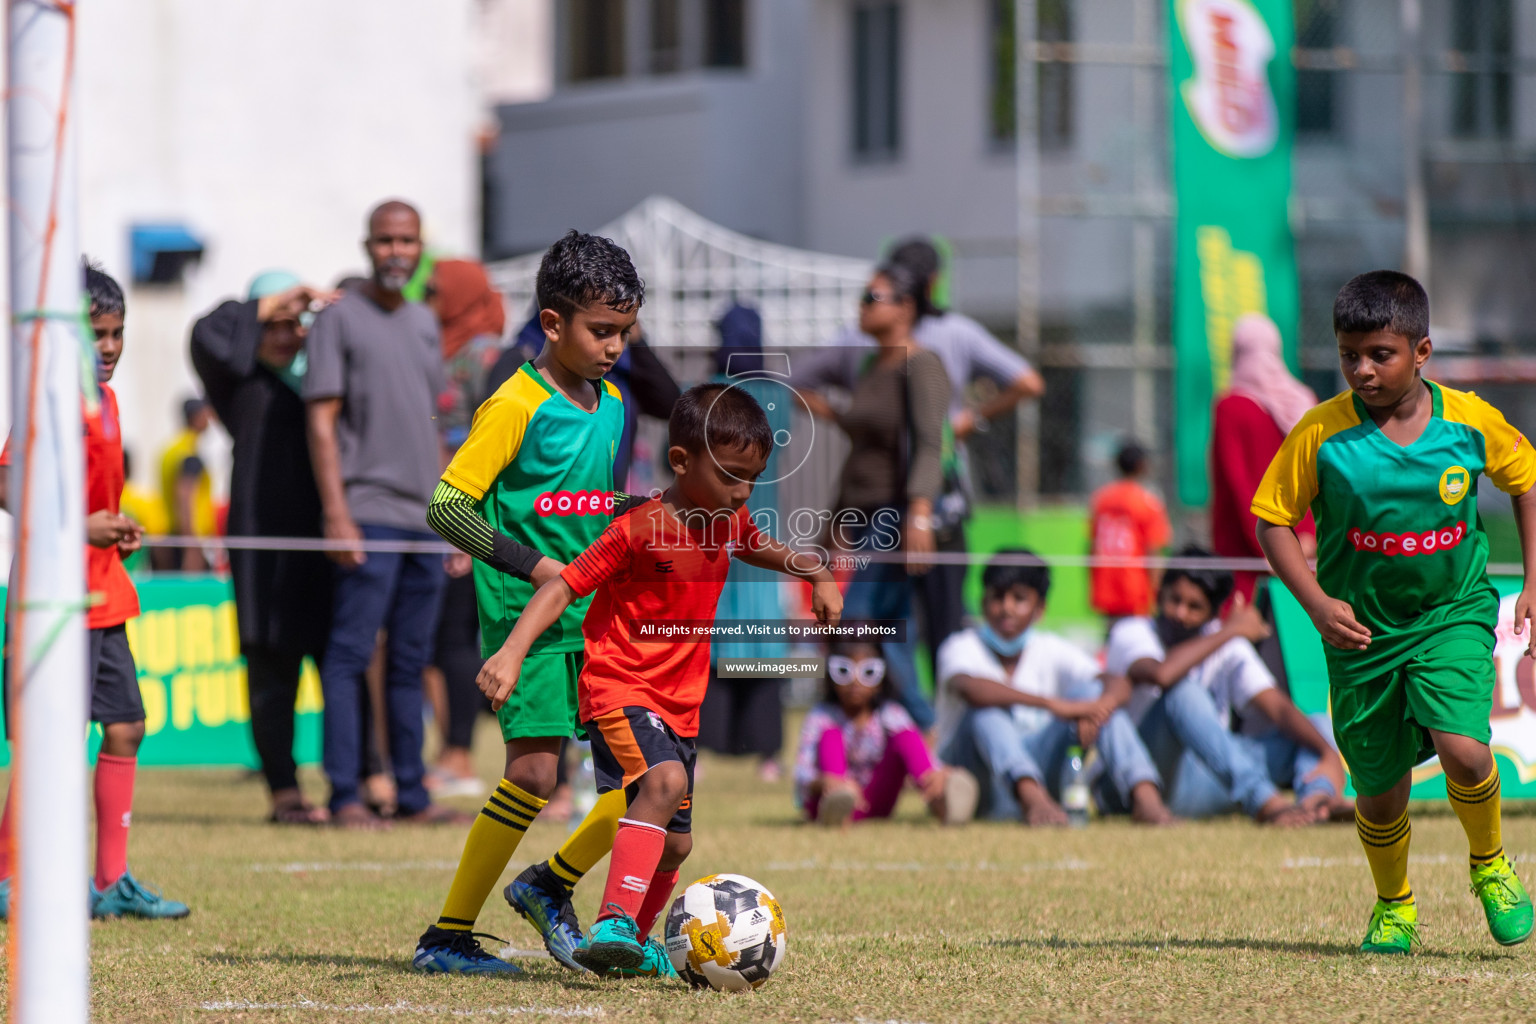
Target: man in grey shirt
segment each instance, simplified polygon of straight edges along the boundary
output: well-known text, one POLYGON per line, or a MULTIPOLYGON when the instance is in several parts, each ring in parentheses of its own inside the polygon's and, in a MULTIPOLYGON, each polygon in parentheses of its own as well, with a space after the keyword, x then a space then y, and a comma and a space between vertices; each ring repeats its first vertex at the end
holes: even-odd
MULTIPOLYGON (((308 368, 304 383, 311 457, 322 506, 325 538, 335 541, 434 541, 425 524, 426 509, 443 464, 435 417, 437 395, 443 387, 438 325, 427 307, 406 301, 401 292, 418 267, 422 252, 419 214, 408 204, 390 200, 371 212, 364 247, 373 266, 370 279, 320 312, 307 338, 308 368)), ((441 555, 368 552, 356 548, 331 553, 338 566, 332 627, 320 672, 325 705, 323 764, 331 785, 331 820, 342 827, 372 829, 384 824, 362 801, 359 790, 364 768, 365 678, 381 628, 388 631, 385 697, 389 750, 398 793, 398 818, 423 824, 465 821, 459 813, 431 803, 424 782, 421 674, 430 657, 445 576, 441 555)))

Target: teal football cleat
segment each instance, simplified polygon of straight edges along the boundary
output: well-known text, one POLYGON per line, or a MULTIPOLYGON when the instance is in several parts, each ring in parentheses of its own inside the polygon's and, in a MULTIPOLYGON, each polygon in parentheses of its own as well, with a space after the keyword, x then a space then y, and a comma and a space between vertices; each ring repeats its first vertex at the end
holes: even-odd
POLYGON ((640 977, 680 980, 679 976, 674 968, 664 947, 658 939, 652 938, 643 944, 644 959, 639 967, 629 969, 621 968, 611 970, 604 976, 609 978, 640 977))
POLYGON ((640 942, 636 922, 613 903, 607 907, 616 911, 615 916, 602 919, 595 923, 589 936, 573 953, 573 957, 582 967, 599 974, 614 970, 633 970, 641 967, 646 958, 645 946, 640 942))
POLYGON ((503 941, 495 936, 482 933, 450 931, 431 925, 420 938, 412 960, 412 968, 422 973, 512 976, 523 974, 521 968, 486 951, 477 940, 477 935, 503 941))
POLYGON ((175 919, 187 917, 191 910, 186 904, 165 898, 162 894, 140 884, 130 873, 126 872, 104 891, 98 891, 92 881, 90 909, 92 918, 137 917, 147 919, 175 919))
POLYGON ((549 954, 562 965, 574 970, 585 970, 573 955, 582 941, 582 935, 569 893, 545 864, 535 864, 526 869, 504 889, 504 897, 511 907, 538 931, 549 954))

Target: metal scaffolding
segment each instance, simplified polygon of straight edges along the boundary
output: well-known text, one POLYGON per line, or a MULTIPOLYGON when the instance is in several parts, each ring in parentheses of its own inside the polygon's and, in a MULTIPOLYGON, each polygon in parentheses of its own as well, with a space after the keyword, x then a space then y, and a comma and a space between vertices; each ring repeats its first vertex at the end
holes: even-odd
MULTIPOLYGON (((1010 451, 1021 506, 1050 495, 1081 495, 1107 476, 1102 442, 1097 463, 1082 451, 1109 433, 1132 434, 1167 452, 1175 410, 1170 409, 1171 225, 1168 54, 1165 0, 1054 0, 1075 26, 1097 11, 1100 37, 1042 38, 1043 0, 994 0, 1011 9, 1017 197, 1018 346, 1053 380, 1044 411, 1020 410, 1017 436, 1033 440, 1010 451), (1041 281, 1042 250, 1064 223, 1107 221, 1129 222, 1130 288, 1121 305, 1110 312, 1064 309, 1041 281), (1129 126, 1128 174, 1117 191, 1081 187, 1097 154, 1043 150, 1039 83, 1047 68, 1064 68, 1080 84, 1092 76, 1118 75, 1115 88, 1129 87, 1123 103, 1105 104, 1102 80, 1094 81, 1096 105, 1074 97, 1073 109, 1081 120, 1129 126), (1116 386, 1112 408, 1090 398, 1093 375, 1129 373, 1129 386, 1116 386), (1080 173, 1047 175, 1050 161, 1080 173)), ((1297 45, 1288 56, 1300 75, 1298 111, 1309 119, 1298 130, 1291 218, 1302 272, 1302 364, 1317 391, 1336 390, 1336 365, 1328 319, 1333 293, 1349 274, 1382 265, 1399 266, 1428 282, 1436 225, 1457 220, 1455 205, 1437 183, 1468 163, 1523 169, 1508 206, 1518 207, 1511 224, 1529 219, 1519 192, 1526 166, 1536 167, 1536 117, 1523 117, 1518 105, 1527 93, 1536 101, 1536 57, 1499 34, 1515 6, 1536 17, 1533 0, 1399 0, 1395 8, 1353 0, 1297 0, 1297 45)), ((1442 309, 1456 310, 1461 283, 1440 276, 1432 291, 1442 309)), ((1442 350, 1479 349, 1453 323, 1442 350)), ((1489 364, 1443 359, 1450 374, 1486 373, 1489 364)))

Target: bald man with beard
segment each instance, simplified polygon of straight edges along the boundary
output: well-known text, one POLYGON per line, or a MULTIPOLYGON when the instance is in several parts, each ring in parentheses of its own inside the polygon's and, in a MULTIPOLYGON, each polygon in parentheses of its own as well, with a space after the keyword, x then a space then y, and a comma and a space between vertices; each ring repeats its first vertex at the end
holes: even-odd
MULTIPOLYGON (((363 245, 372 266, 371 277, 357 289, 345 291, 317 316, 308 339, 309 365, 304 384, 310 453, 320 499, 325 538, 339 542, 436 540, 426 527, 426 509, 443 464, 435 413, 443 376, 437 321, 425 306, 407 301, 401 292, 416 270, 423 252, 420 215, 407 203, 392 199, 371 211, 363 245)), ((385 697, 390 757, 398 791, 398 820, 430 824, 468 821, 465 815, 432 803, 424 785, 421 676, 429 659, 445 578, 441 555, 367 552, 358 547, 331 552, 336 568, 333 622, 320 672, 325 705, 323 765, 331 785, 330 810, 333 824, 350 829, 377 829, 387 825, 364 804, 359 788, 364 772, 364 679, 380 630, 388 631, 385 697)))

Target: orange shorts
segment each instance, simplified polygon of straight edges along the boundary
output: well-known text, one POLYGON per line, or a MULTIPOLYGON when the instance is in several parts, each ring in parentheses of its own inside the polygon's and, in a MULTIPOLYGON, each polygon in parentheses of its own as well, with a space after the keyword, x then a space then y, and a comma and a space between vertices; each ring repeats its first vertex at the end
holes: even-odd
POLYGON ((687 794, 668 825, 668 831, 686 833, 691 831, 691 810, 696 750, 693 738, 679 737, 655 711, 641 707, 627 707, 609 712, 583 724, 591 743, 594 770, 598 792, 603 793, 623 789, 631 802, 635 798, 640 778, 659 763, 678 762, 684 767, 688 778, 687 794))

